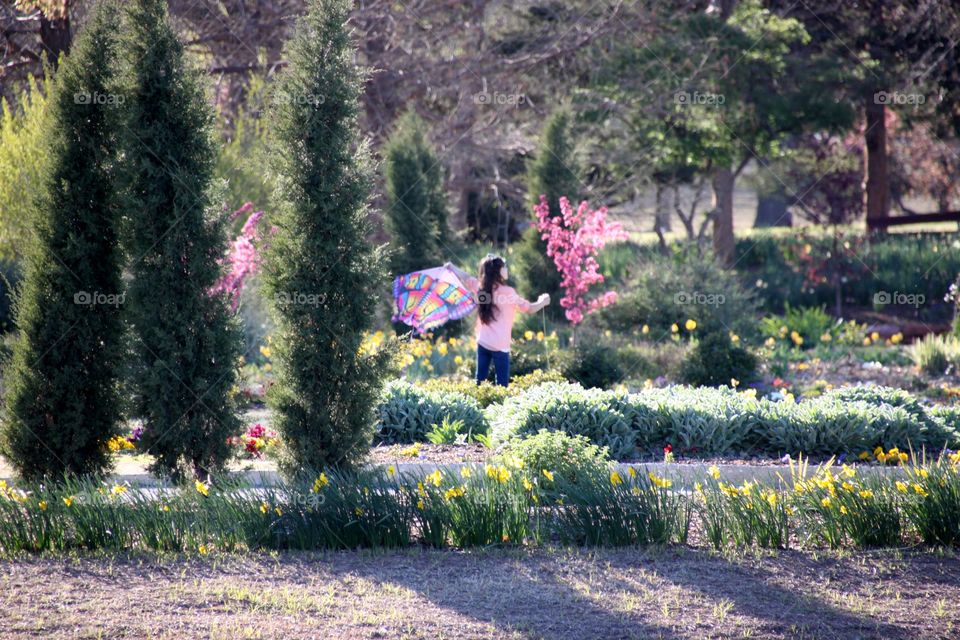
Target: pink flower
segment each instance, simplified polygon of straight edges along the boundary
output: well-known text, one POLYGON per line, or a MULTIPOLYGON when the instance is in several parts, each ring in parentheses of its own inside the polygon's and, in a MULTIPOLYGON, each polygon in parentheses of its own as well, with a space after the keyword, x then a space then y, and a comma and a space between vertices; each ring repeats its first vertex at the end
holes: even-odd
POLYGON ((587 295, 591 287, 604 281, 596 257, 607 242, 624 239, 628 237, 619 223, 608 223, 606 219, 607 211, 606 207, 591 211, 586 201, 581 202, 575 211, 566 197, 560 197, 561 216, 549 216, 549 205, 545 196, 541 194, 539 203, 535 208, 538 229, 547 245, 547 255, 552 258, 561 276, 561 286, 565 294, 560 301, 568 320, 574 325, 579 324, 587 314, 614 303, 617 298, 616 292, 608 291, 596 298, 588 299, 587 295))
MULTIPOLYGON (((224 259, 228 266, 228 270, 210 291, 211 295, 226 293, 230 297, 232 310, 236 311, 242 290, 248 278, 260 271, 261 259, 258 245, 262 240, 259 225, 264 215, 263 210, 251 213, 242 228, 240 235, 231 243, 230 252, 224 259)), ((248 202, 230 216, 234 219, 253 209, 253 204, 248 202)))

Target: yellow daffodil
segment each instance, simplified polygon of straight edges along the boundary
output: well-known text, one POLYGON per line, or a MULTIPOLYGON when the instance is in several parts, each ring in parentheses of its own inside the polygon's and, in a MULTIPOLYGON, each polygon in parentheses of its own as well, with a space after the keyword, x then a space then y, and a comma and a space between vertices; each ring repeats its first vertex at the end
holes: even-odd
POLYGON ((710 476, 717 480, 720 478, 720 472, 719 468, 715 465, 709 467, 708 472, 710 476))
POLYGON ((688 319, 685 323, 685 329, 692 332, 693 331, 697 328, 697 324, 695 320, 691 319, 688 319))
POLYGON ((387 476, 390 477, 394 476, 396 473, 396 469, 394 465, 390 465, 387 469, 387 476))
POLYGON ((199 480, 195 480, 195 488, 197 492, 204 496, 209 496, 209 487, 205 484, 199 480))
POLYGON ((425 478, 426 481, 432 483, 435 487, 439 487, 442 482, 442 476, 439 470, 436 470, 425 478))
POLYGON ((75 500, 75 496, 70 496, 68 497, 63 497, 63 501, 66 507, 70 508, 75 500))
POLYGON ((902 493, 907 493, 908 489, 908 488, 907 484, 901 481, 896 481, 895 485, 897 490, 902 493))
POLYGON ((554 480, 554 476, 552 472, 548 470, 544 469, 543 468, 542 473, 542 474, 547 480, 552 482, 554 480))
POLYGON ((263 502, 262 502, 260 506, 260 509, 261 513, 266 514, 269 510, 267 503, 263 502))
POLYGON ((674 333, 674 334, 679 332, 679 325, 675 323, 674 322, 671 326, 671 332, 674 333))
POLYGON ((472 473, 471 469, 468 467, 464 467, 460 469, 460 474, 463 478, 467 478, 471 477, 472 473))
POLYGON ((624 482, 622 477, 618 471, 613 471, 610 476, 610 481, 612 485, 616 486, 622 484, 624 482))

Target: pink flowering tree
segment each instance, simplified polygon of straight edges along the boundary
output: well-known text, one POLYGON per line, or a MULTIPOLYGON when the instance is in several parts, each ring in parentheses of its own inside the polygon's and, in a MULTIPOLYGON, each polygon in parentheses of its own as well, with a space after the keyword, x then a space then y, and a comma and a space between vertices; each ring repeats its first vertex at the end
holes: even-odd
POLYGON ((247 202, 239 209, 231 214, 231 220, 235 220, 244 215, 249 215, 239 234, 231 244, 229 252, 224 260, 229 268, 212 289, 211 293, 227 293, 231 300, 231 308, 236 311, 242 291, 248 279, 259 272, 261 264, 260 250, 263 239, 261 224, 264 215, 264 211, 253 211, 254 207, 253 203, 247 202))
POLYGON ((575 211, 566 196, 559 199, 561 215, 551 217, 549 205, 545 196, 541 194, 539 203, 535 208, 538 229, 547 245, 547 255, 552 258, 561 276, 561 287, 565 293, 560 302, 570 323, 575 326, 582 322, 585 316, 616 301, 618 295, 612 290, 598 295, 588 296, 592 287, 604 282, 596 257, 601 249, 609 242, 627 238, 620 224, 607 221, 607 207, 590 211, 587 201, 583 201, 575 211))

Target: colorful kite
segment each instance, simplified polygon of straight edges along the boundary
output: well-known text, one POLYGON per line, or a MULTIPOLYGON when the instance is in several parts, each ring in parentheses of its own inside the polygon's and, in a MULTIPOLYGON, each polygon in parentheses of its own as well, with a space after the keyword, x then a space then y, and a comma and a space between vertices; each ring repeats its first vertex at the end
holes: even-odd
POLYGON ((394 282, 393 290, 395 301, 395 312, 392 318, 394 322, 403 322, 421 334, 439 326, 450 320, 460 319, 472 312, 477 307, 472 295, 456 274, 446 268, 440 267, 415 272, 397 277, 394 282))

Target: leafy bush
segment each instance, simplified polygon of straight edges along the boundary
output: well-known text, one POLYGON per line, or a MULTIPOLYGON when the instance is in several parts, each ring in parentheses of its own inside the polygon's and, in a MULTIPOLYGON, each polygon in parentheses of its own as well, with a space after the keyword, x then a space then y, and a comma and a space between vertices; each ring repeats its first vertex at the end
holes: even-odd
POLYGON ((682 366, 680 374, 681 380, 689 384, 699 386, 719 386, 735 384, 732 379, 745 383, 756 379, 757 360, 755 356, 745 349, 733 343, 727 332, 716 331, 706 335, 699 340, 688 355, 682 366))
POLYGON ((626 401, 631 407, 630 419, 641 450, 658 451, 666 444, 671 444, 678 453, 705 455, 723 454, 735 451, 746 451, 758 446, 763 437, 763 424, 759 412, 759 402, 754 398, 727 388, 696 388, 674 386, 661 389, 652 389, 628 396, 626 401))
POLYGON ((586 388, 608 388, 622 381, 624 377, 624 370, 620 363, 620 358, 617 349, 600 341, 597 336, 587 336, 577 341, 572 351, 572 356, 563 363, 563 376, 568 380, 578 383, 586 388))
POLYGON ((953 336, 940 336, 929 334, 911 345, 910 350, 914 364, 927 374, 937 376, 943 375, 951 371, 955 371, 960 363, 960 339, 953 336))
POLYGON ((440 424, 433 425, 432 429, 426 433, 426 439, 433 444, 455 444, 459 442, 465 442, 468 436, 465 432, 463 420, 451 420, 445 416, 440 424))
POLYGON ((877 412, 900 412, 899 415, 886 416, 889 420, 908 419, 906 412, 900 409, 878 407, 862 402, 845 402, 834 399, 819 399, 798 403, 765 403, 761 405, 766 449, 779 453, 814 455, 833 455, 839 452, 858 453, 865 450, 870 451, 880 440, 884 430, 871 418, 877 412))
POLYGON ((650 339, 657 340, 670 335, 670 326, 675 323, 683 324, 688 318, 696 321, 699 332, 732 331, 743 337, 751 337, 756 331, 754 319, 756 307, 754 296, 745 290, 734 273, 717 267, 711 257, 702 258, 693 253, 677 253, 669 257, 653 255, 626 284, 617 303, 600 311, 596 320, 598 325, 624 333, 648 325, 650 339))
MULTIPOLYGON (((951 305, 939 302, 960 270, 960 237, 955 233, 902 234, 898 233, 875 238, 859 247, 855 253, 844 253, 848 265, 838 264, 840 270, 858 273, 858 277, 848 279, 842 286, 842 304, 863 307, 872 307, 877 294, 883 292, 923 295, 927 303, 918 308, 922 319, 940 321, 950 319, 951 305)), ((738 270, 746 288, 755 294, 766 310, 777 313, 782 311, 787 303, 795 307, 835 306, 835 290, 828 284, 804 286, 804 265, 797 261, 797 256, 806 254, 806 245, 810 245, 809 254, 821 260, 834 250, 832 234, 807 234, 801 238, 792 232, 788 235, 770 231, 755 232, 748 236, 738 237, 736 250, 738 270)))
POLYGON ((586 477, 602 476, 607 471, 610 461, 607 449, 593 444, 587 437, 580 435, 572 436, 562 432, 543 429, 532 435, 508 441, 501 450, 501 457, 507 459, 513 457, 520 460, 533 475, 540 478, 541 486, 549 486, 558 475, 573 484, 586 477))
POLYGON ((34 194, 41 188, 45 163, 47 156, 45 149, 45 122, 48 105, 48 96, 52 95, 53 83, 51 77, 45 77, 40 84, 31 78, 26 89, 17 96, 17 107, 13 108, 6 100, 2 100, 0 118, 0 175, 4 176, 0 184, 0 258, 6 261, 21 259, 30 234, 29 225, 34 194))
POLYGON ((445 421, 462 423, 462 434, 486 434, 487 426, 482 410, 476 400, 460 393, 429 391, 402 381, 395 381, 388 384, 377 407, 376 441, 386 443, 408 443, 425 441, 427 432, 445 421))
POLYGON ((953 450, 960 449, 960 407, 952 406, 939 406, 929 409, 930 417, 935 421, 938 431, 937 439, 941 437, 947 442, 946 447, 953 450))
POLYGON ((547 382, 565 382, 564 376, 556 372, 545 372, 537 370, 528 374, 511 377, 510 385, 505 387, 486 382, 479 385, 472 379, 433 378, 416 382, 418 386, 426 390, 448 393, 457 393, 474 398, 484 409, 492 404, 502 403, 505 399, 519 394, 529 388, 547 382))
POLYGON ((900 407, 910 416, 907 421, 898 420, 885 426, 879 444, 886 448, 909 445, 915 449, 925 447, 938 450, 949 444, 953 437, 953 430, 937 420, 936 416, 915 397, 908 392, 900 389, 872 385, 838 388, 825 393, 825 397, 838 399, 843 402, 862 402, 876 406, 900 407))
POLYGON ((543 429, 585 436, 598 445, 607 447, 611 456, 619 459, 632 454, 635 449, 635 437, 629 421, 620 409, 617 395, 595 389, 587 390, 576 384, 549 383, 532 388, 523 394, 506 400, 502 405, 488 408, 487 415, 492 427, 493 441, 503 443, 513 438, 536 433, 543 429))

